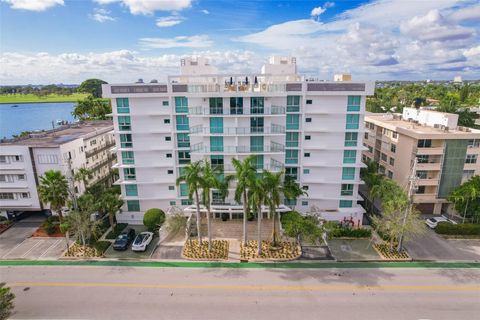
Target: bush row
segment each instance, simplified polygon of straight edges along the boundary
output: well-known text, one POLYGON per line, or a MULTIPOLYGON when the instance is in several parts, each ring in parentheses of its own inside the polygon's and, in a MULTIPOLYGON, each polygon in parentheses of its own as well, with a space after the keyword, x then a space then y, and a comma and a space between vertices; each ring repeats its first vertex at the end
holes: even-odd
POLYGON ((356 229, 346 228, 342 227, 344 228, 338 228, 334 229, 330 232, 331 237, 338 238, 342 237, 361 238, 367 238, 371 237, 371 231, 370 229, 362 228, 356 229))
POLYGON ((439 223, 435 229, 436 232, 440 234, 449 235, 479 235, 480 237, 480 224, 457 224, 443 223, 439 223))

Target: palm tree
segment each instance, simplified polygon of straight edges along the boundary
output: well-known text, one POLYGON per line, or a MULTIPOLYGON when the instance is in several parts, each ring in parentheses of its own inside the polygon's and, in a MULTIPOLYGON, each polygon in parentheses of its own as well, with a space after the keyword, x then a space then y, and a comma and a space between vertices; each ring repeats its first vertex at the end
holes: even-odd
POLYGON ((283 183, 282 179, 283 179, 284 172, 282 171, 275 173, 273 173, 267 170, 263 170, 263 181, 266 199, 269 207, 270 213, 273 217, 273 237, 272 246, 278 246, 277 221, 277 212, 276 208, 281 205, 281 196, 284 192, 283 183))
POLYGON ((467 211, 471 200, 475 200, 476 198, 480 197, 480 189, 475 184, 476 179, 480 182, 480 178, 475 177, 463 184, 452 192, 448 199, 456 204, 465 202, 465 205, 462 219, 462 223, 464 223, 467 215, 467 211))
POLYGON ((220 170, 216 166, 214 169, 206 159, 201 169, 202 179, 201 183, 202 191, 202 197, 203 203, 206 208, 207 212, 207 223, 208 245, 208 250, 211 251, 212 246, 211 223, 211 193, 212 189, 218 189, 220 186, 220 181, 219 177, 221 174, 220 170))
POLYGON ((286 199, 292 200, 296 201, 298 197, 303 196, 308 196, 308 193, 300 187, 300 185, 295 179, 290 176, 285 176, 283 187, 283 191, 286 199))
POLYGON ((235 193, 235 201, 239 203, 242 202, 243 206, 243 240, 245 245, 247 242, 247 223, 248 201, 248 190, 253 182, 256 178, 256 169, 253 163, 256 156, 252 155, 246 158, 242 161, 236 159, 232 159, 232 163, 234 167, 235 171, 235 175, 237 182, 235 193))
POLYGON ((261 209, 262 205, 266 200, 263 179, 256 178, 250 186, 249 193, 249 199, 252 210, 257 212, 257 235, 258 255, 260 256, 262 253, 262 242, 261 233, 262 213, 261 209))
POLYGON ((77 172, 76 171, 74 178, 76 181, 80 181, 83 182, 84 188, 86 190, 88 185, 88 181, 93 178, 93 171, 90 169, 81 167, 77 172))
POLYGON ((59 171, 55 170, 49 170, 44 173, 40 178, 40 183, 38 187, 38 193, 41 201, 45 203, 49 203, 51 210, 55 211, 59 214, 60 223, 64 219, 62 214, 61 209, 66 203, 68 198, 68 184, 67 180, 63 174, 59 171))
POLYGON ((375 203, 375 197, 376 199, 375 192, 372 194, 372 190, 377 186, 381 184, 384 179, 384 176, 378 173, 378 163, 369 159, 364 163, 368 166, 365 168, 361 168, 360 174, 361 178, 365 183, 368 189, 368 193, 370 204, 370 211, 373 212, 375 203))
POLYGON ((97 207, 100 212, 105 213, 109 215, 109 219, 110 225, 113 228, 115 224, 115 219, 114 221, 115 214, 119 211, 122 206, 124 202, 116 192, 110 189, 103 193, 98 201, 97 207))
POLYGON ((196 209, 197 225, 197 233, 199 244, 200 246, 202 243, 201 233, 200 226, 201 228, 200 213, 200 202, 199 191, 204 183, 201 175, 202 169, 202 161, 190 162, 185 168, 184 166, 184 174, 177 178, 176 182, 177 186, 182 182, 186 183, 188 187, 188 194, 190 201, 195 196, 196 209))

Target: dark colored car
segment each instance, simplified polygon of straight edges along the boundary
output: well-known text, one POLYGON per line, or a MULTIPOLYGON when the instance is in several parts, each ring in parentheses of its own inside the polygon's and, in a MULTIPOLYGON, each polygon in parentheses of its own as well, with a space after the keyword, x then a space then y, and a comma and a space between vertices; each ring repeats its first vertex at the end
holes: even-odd
POLYGON ((128 229, 123 230, 119 236, 116 239, 113 244, 113 249, 116 250, 127 250, 128 247, 135 237, 135 233, 134 229, 130 228, 126 228, 128 229))

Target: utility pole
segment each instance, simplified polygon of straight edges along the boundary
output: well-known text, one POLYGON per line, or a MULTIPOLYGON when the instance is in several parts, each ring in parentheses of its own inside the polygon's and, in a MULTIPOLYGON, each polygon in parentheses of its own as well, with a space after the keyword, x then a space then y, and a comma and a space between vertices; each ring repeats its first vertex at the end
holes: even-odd
POLYGON ((403 247, 404 231, 407 218, 410 213, 412 209, 413 203, 413 197, 414 193, 417 189, 418 185, 418 179, 419 179, 416 174, 417 160, 415 156, 413 165, 410 173, 409 180, 409 185, 407 194, 408 196, 409 202, 404 212, 403 220, 402 223, 402 227, 397 250, 400 253, 403 247))

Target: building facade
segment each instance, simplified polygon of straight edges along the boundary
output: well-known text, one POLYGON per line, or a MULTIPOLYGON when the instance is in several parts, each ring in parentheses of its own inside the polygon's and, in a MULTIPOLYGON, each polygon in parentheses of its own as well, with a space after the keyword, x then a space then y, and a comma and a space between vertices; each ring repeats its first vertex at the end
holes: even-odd
MULTIPOLYGON (((289 210, 293 206, 300 212, 316 211, 329 220, 353 219, 357 223, 361 223, 363 210, 357 203, 362 144, 365 97, 374 91, 374 82, 332 81, 317 81, 300 76, 297 72, 295 58, 272 57, 259 74, 221 74, 203 58, 181 60, 181 75, 169 76, 167 83, 103 84, 103 96, 112 99, 112 104, 120 179, 117 183, 121 185, 125 206, 118 220, 141 224, 143 213, 154 206, 166 210, 173 205, 188 209, 192 204, 188 198, 186 184, 176 186, 175 181, 182 173, 182 168, 190 162, 205 159, 223 170, 225 174, 233 173, 232 158, 243 159, 252 154, 256 155, 257 170, 267 169, 271 171, 285 170, 286 174, 298 180, 308 194, 294 203, 287 203, 278 210, 289 210)), ((225 211, 233 218, 242 217, 242 206, 233 201, 233 188, 225 201, 214 191, 212 195, 214 204, 213 211, 216 216, 225 211)))
POLYGON ((41 176, 48 170, 59 170, 66 176, 70 183, 72 191, 77 195, 81 195, 86 187, 82 181, 78 181, 73 178, 80 168, 89 168, 92 172, 92 176, 88 181, 89 185, 104 182, 109 185, 112 167, 116 162, 116 154, 112 154, 111 150, 115 145, 115 140, 113 136, 113 126, 111 121, 93 121, 83 123, 68 125, 53 131, 31 134, 26 137, 8 140, 3 140, 0 144, 0 212, 6 217, 7 212, 24 211, 35 211, 49 208, 42 204, 37 193, 37 187, 41 176))
POLYGON ((462 127, 457 125, 459 115, 412 108, 404 108, 403 114, 366 114, 365 119, 366 131, 364 135, 364 145, 367 149, 363 154, 364 159, 369 159, 379 163, 380 172, 395 180, 402 186, 407 186, 415 158, 417 162, 416 169, 417 184, 418 188, 413 196, 413 200, 420 212, 437 214, 450 212, 451 208, 446 198, 452 190, 475 175, 480 175, 480 163, 478 159, 480 155, 480 130, 462 127))

